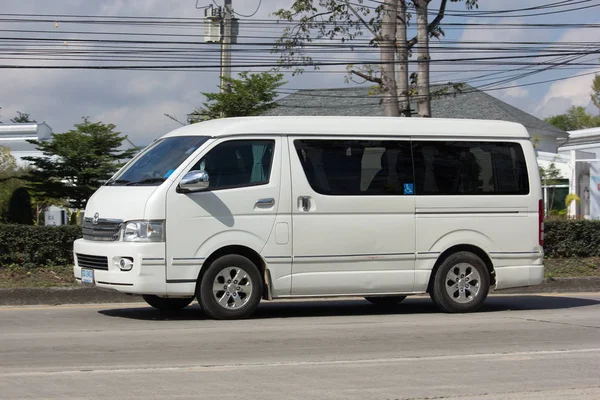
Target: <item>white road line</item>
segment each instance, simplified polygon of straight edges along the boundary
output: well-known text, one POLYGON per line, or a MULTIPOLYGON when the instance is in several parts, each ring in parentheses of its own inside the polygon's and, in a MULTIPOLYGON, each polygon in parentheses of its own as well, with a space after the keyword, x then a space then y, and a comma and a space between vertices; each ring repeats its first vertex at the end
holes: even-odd
POLYGON ((207 364, 172 366, 156 366, 156 365, 101 367, 96 368, 88 366, 76 370, 46 371, 31 371, 0 373, 0 378, 48 376, 66 375, 102 374, 133 372, 190 371, 216 371, 242 369, 283 367, 322 366, 361 364, 380 364, 410 362, 437 361, 445 361, 488 358, 505 359, 509 361, 529 359, 536 357, 585 353, 600 353, 600 348, 560 350, 493 353, 469 354, 438 356, 412 357, 366 359, 319 361, 299 361, 229 364, 207 364))

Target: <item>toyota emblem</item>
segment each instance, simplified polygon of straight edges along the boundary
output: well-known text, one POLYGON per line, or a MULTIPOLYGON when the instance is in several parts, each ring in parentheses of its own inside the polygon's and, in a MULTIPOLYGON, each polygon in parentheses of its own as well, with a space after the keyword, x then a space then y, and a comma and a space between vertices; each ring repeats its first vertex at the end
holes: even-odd
POLYGON ((97 212, 96 214, 95 212, 92 222, 94 225, 97 225, 99 220, 99 213, 97 212))

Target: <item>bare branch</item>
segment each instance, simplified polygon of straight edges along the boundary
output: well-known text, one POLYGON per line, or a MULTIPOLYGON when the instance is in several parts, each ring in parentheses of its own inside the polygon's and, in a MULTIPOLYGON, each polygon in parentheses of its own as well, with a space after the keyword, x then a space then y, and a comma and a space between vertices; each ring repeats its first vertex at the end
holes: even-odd
MULTIPOLYGON (((439 11, 435 18, 428 26, 428 32, 432 32, 433 30, 439 26, 444 17, 446 8, 447 0, 442 0, 439 11)), ((417 35, 410 40, 408 42, 408 48, 411 49, 418 43, 417 35)))
POLYGON ((381 36, 375 32, 362 17, 356 10, 353 6, 349 4, 347 0, 346 1, 347 7, 352 11, 365 27, 366 28, 376 37, 378 38, 381 36))
POLYGON ((382 84, 382 80, 379 78, 363 73, 357 70, 350 70, 350 73, 354 74, 368 81, 379 84, 382 84))
POLYGON ((172 120, 182 125, 182 126, 186 126, 187 125, 178 120, 173 116, 169 114, 165 113, 163 115, 172 120))

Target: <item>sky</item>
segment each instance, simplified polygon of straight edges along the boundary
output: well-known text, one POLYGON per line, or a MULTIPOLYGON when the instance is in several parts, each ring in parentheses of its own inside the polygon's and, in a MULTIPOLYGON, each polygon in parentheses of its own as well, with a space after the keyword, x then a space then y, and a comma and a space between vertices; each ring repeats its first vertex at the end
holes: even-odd
MULTIPOLYGON (((45 121, 57 133, 68 131, 86 115, 92 120, 115 124, 116 130, 128 135, 129 139, 138 145, 143 145, 181 125, 163 115, 169 114, 184 122, 191 111, 201 105, 204 99, 201 92, 218 92, 218 73, 215 69, 208 71, 157 71, 2 69, 0 73, 0 119, 6 123, 20 111, 28 113, 38 121, 45 121)), ((491 25, 469 28, 447 25, 444 40, 458 41, 471 48, 470 42, 514 41, 557 42, 600 42, 600 28, 531 29, 523 24, 600 24, 600 6, 578 11, 520 18, 518 13, 508 14, 503 18, 458 17, 450 14, 465 11, 462 3, 450 3, 447 16, 441 25, 458 22, 487 23, 491 25), (513 23, 518 25, 511 29, 494 29, 494 23, 513 23)), ((540 118, 564 112, 573 105, 586 107, 590 112, 598 112, 590 102, 591 84, 595 71, 600 72, 600 53, 579 60, 597 64, 574 69, 557 69, 488 87, 488 93, 540 118), (574 75, 583 75, 575 78, 543 83, 536 82, 570 77, 574 75)), ((204 10, 196 8, 212 4, 211 0, 54 0, 3 0, 1 14, 17 14, 197 18, 204 17, 204 10)), ((116 33, 184 33, 197 42, 203 38, 203 26, 131 28, 116 26, 65 23, 56 17, 56 21, 23 23, 0 22, 0 37, 77 38, 81 35, 62 33, 81 30, 108 33, 114 38, 116 33), (42 31, 38 33, 28 33, 32 30, 42 31)), ((488 85, 498 78, 485 77, 498 66, 470 66, 458 62, 444 65, 432 64, 432 82, 466 82, 475 87, 488 85)), ((356 84, 346 82, 342 67, 325 67, 318 72, 310 71, 296 76, 286 73, 282 94, 305 88, 341 88, 356 84)), ((259 0, 233 0, 234 12, 246 15, 257 13, 251 18, 276 21, 271 13, 277 9, 288 7, 293 0, 262 0, 258 9, 259 0)), ((480 0, 479 11, 519 9, 547 4, 549 0, 480 0)), ((240 26, 240 42, 272 40, 281 29, 271 24, 267 31, 258 24, 247 26, 240 26)), ((489 56, 485 45, 480 44, 470 52, 434 52, 433 59, 489 56)), ((0 65, 49 65, 47 61, 1 59, 0 65)), ((357 49, 351 54, 345 55, 344 59, 360 60, 367 57, 357 49)), ((579 6, 600 5, 600 1, 578 2, 579 6)), ((66 41, 53 44, 71 48, 76 44, 66 41)), ((439 0, 432 0, 431 9, 439 8, 439 0)), ((522 75, 522 69, 512 75, 522 75)), ((501 68, 512 69, 519 67, 510 66, 501 68)), ((221 5, 223 0, 214 0, 221 5)))

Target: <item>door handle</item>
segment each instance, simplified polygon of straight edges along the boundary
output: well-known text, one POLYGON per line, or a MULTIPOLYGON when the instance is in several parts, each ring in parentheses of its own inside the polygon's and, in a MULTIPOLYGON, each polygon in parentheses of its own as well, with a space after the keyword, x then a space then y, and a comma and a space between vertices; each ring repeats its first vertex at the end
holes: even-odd
POLYGON ((275 199, 273 198, 263 198, 265 199, 260 199, 256 202, 255 206, 260 207, 271 207, 275 205, 275 199))
POLYGON ((306 212, 310 211, 311 205, 310 200, 310 196, 300 196, 299 199, 300 206, 304 212, 306 212))

